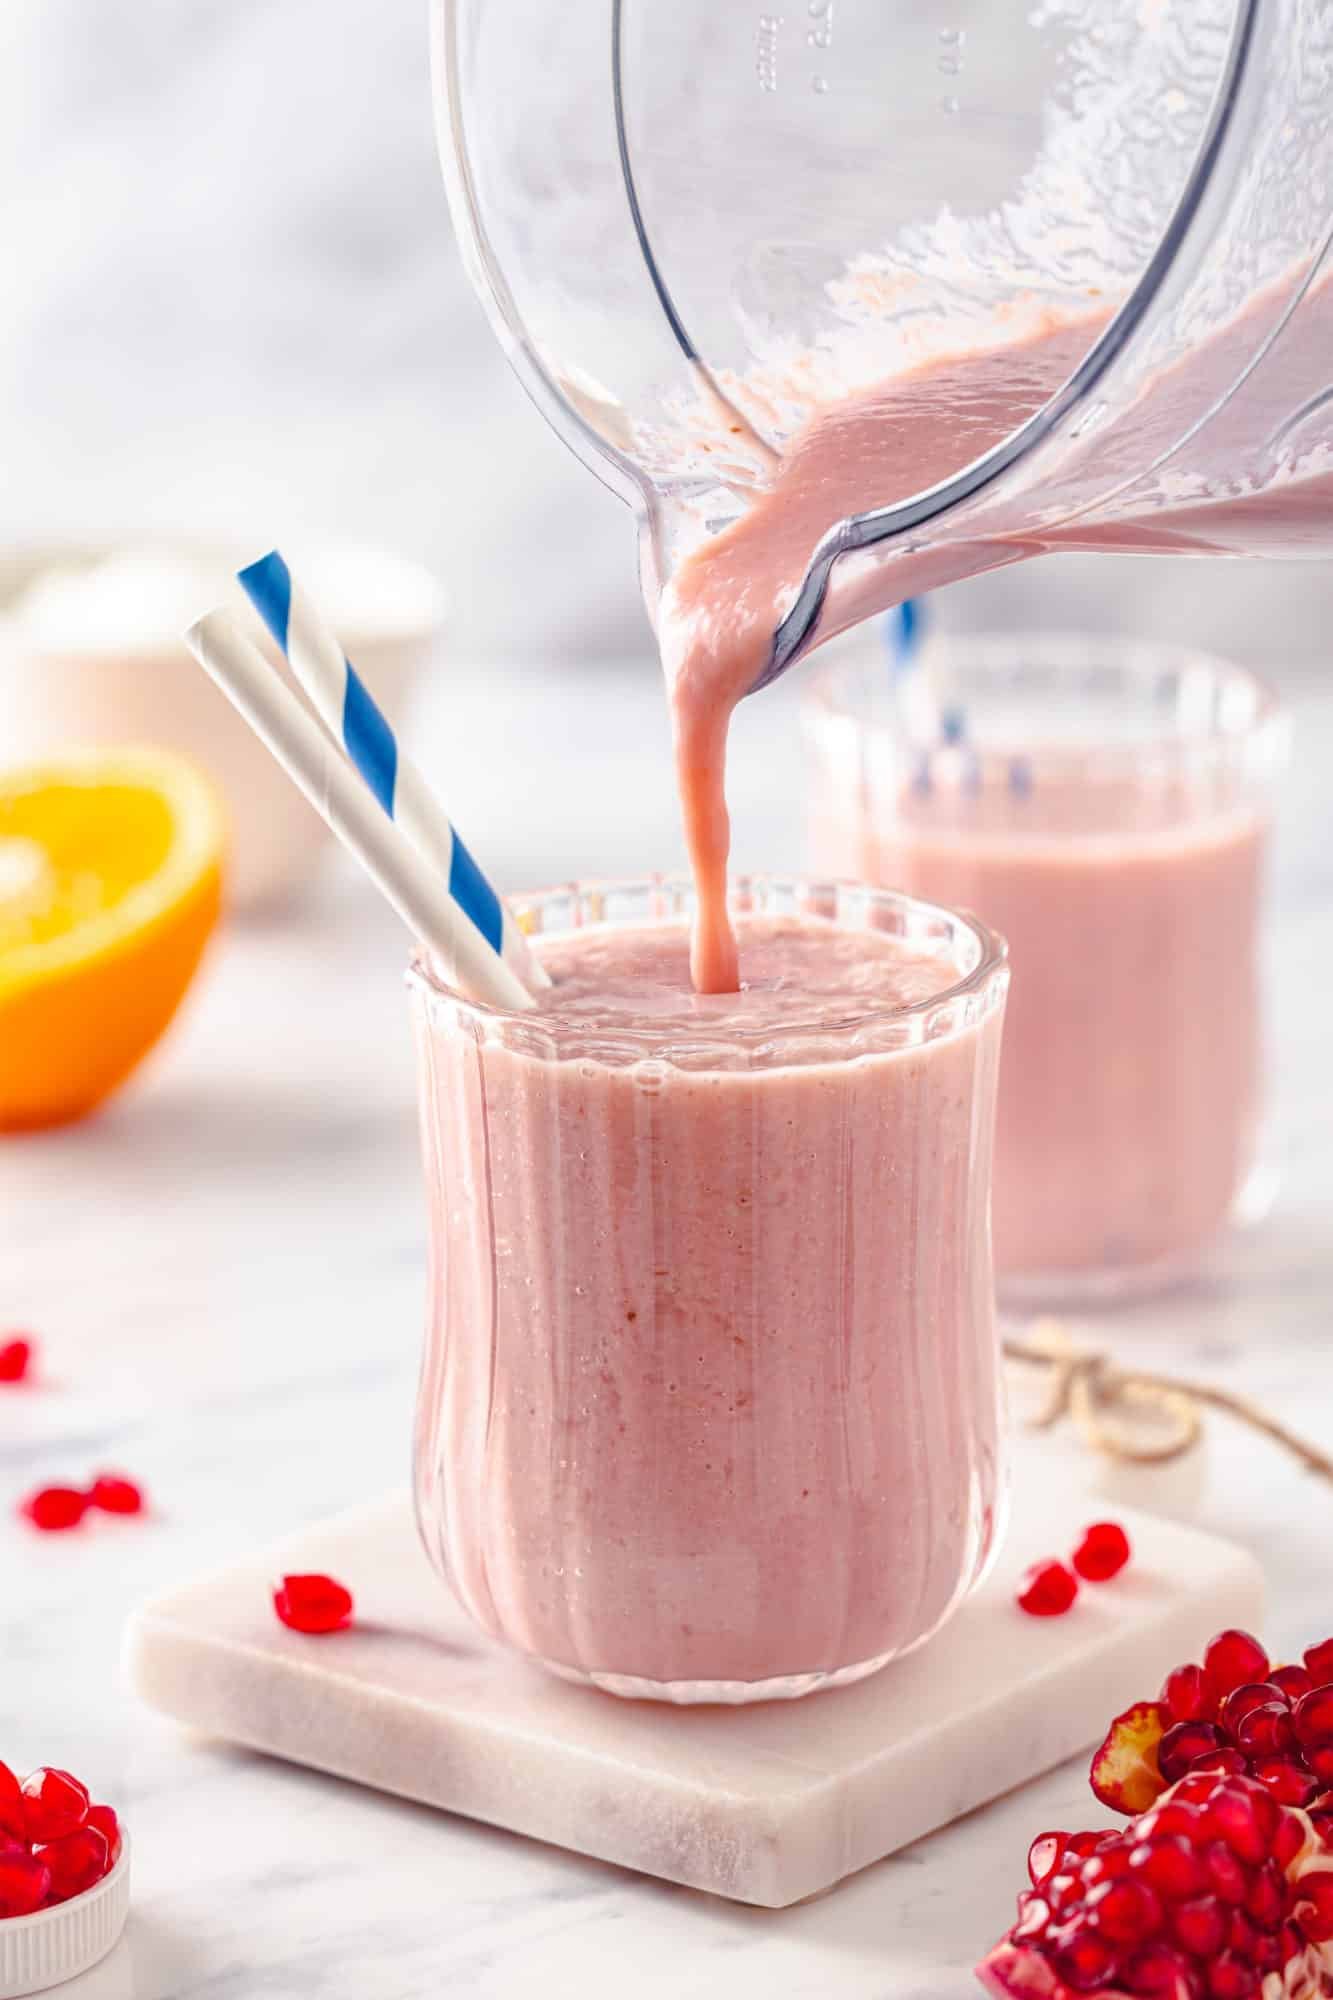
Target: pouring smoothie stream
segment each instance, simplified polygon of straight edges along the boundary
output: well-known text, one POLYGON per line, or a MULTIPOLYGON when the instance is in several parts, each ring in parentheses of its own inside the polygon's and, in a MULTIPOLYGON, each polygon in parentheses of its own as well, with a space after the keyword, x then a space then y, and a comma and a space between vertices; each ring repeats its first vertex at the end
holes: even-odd
MULTIPOLYGON (((824 411, 794 440, 772 481, 734 525, 689 556, 667 586, 658 617, 675 730, 678 781, 699 903, 691 967, 697 990, 716 993, 736 986, 739 968, 725 900, 729 831, 725 794, 725 755, 730 716, 763 675, 774 637, 794 600, 818 543, 836 523, 937 483, 963 454, 979 458, 1021 427, 1057 390, 1106 323, 1106 315, 1041 325, 1036 332, 929 364, 824 411)), ((1283 345, 1276 403, 1258 394, 1241 405, 1221 400, 1252 340, 1248 319, 1224 331, 1209 347, 1152 383, 1126 426, 1099 439, 1093 471, 1098 482, 1118 477, 1126 487, 1113 513, 1082 520, 1091 499, 1087 471, 1071 465, 1063 491, 1047 497, 1060 522, 1041 527, 1011 502, 978 509, 955 541, 917 550, 909 542, 842 592, 819 627, 820 639, 926 589, 1036 554, 1063 549, 1214 553, 1262 550, 1297 555, 1319 547, 1333 525, 1333 474, 1326 449, 1282 465, 1265 484, 1236 480, 1231 468, 1252 463, 1261 444, 1278 430, 1289 398, 1302 407, 1319 395, 1333 350, 1333 282, 1324 282, 1283 345), (1188 431, 1197 431, 1196 475, 1179 491, 1135 473, 1144 452, 1188 431)), ((1273 309, 1265 299, 1251 310, 1262 319, 1273 309)))
POLYGON ((548 9, 542 0, 433 0, 440 147, 455 220, 480 293, 519 376, 570 446, 635 509, 643 580, 670 685, 686 836, 700 895, 692 975, 703 992, 735 986, 739 971, 724 904, 726 723, 737 701, 840 629, 922 591, 1034 553, 1068 548, 1293 555, 1333 553, 1333 287, 1331 267, 1333 16, 1324 0, 1192 0, 1188 8, 1129 0, 1044 0, 1017 16, 1005 0, 959 0, 946 13, 886 1, 761 16, 711 0, 676 0, 671 8, 548 9))

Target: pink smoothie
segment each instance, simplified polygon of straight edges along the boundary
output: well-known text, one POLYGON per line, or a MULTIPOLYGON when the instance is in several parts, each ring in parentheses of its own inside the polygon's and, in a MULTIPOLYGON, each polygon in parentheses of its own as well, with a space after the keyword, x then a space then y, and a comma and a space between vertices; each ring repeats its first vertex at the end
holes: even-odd
POLYGON ((850 1677, 917 1643, 944 1620, 984 1566, 998 1526, 997 1376, 988 1219, 991 1140, 1005 976, 985 934, 941 917, 932 943, 811 919, 751 915, 739 921, 741 990, 711 999, 691 991, 685 923, 585 930, 547 939, 542 956, 555 981, 538 1014, 496 1026, 421 983, 418 1015, 431 1198, 433 1322, 422 1384, 417 1456, 419 1513, 427 1546, 486 1631, 568 1673, 683 1699, 798 1692, 826 1677, 850 1677))
MULTIPOLYGON (((1065 383, 1108 319, 1102 306, 1082 317, 1048 315, 1016 336, 924 365, 821 410, 787 448, 775 476, 736 523, 704 544, 676 573, 660 606, 659 631, 671 698, 686 838, 700 898, 692 961, 695 984, 706 993, 735 985, 736 965, 724 894, 729 839, 724 758, 731 714, 757 678, 818 542, 839 520, 922 492, 1009 437, 1065 383)), ((1068 456, 1061 474, 1033 500, 976 504, 950 538, 939 534, 925 547, 906 537, 899 553, 851 568, 820 626, 824 638, 888 605, 976 572, 1057 548, 1300 554, 1327 547, 1333 528, 1333 483, 1328 447, 1299 431, 1283 445, 1283 422, 1302 409, 1322 410, 1333 343, 1333 279, 1313 287, 1294 322, 1234 400, 1222 402, 1291 288, 1288 279, 1177 365, 1164 369, 1127 411, 1068 456), (1154 471, 1181 438, 1187 446, 1154 471)))
POLYGON ((976 798, 945 788, 873 798, 819 782, 813 803, 819 864, 983 914, 1009 942, 1013 972, 998 1115, 994 1217, 996 1267, 1002 1278, 1054 1282, 1095 1277, 1106 1282, 1187 1258, 1218 1232, 1254 1164, 1262 1097, 1258 938, 1267 826, 1259 810, 1204 810, 1185 792, 1044 779, 1018 798, 1000 786, 976 798))

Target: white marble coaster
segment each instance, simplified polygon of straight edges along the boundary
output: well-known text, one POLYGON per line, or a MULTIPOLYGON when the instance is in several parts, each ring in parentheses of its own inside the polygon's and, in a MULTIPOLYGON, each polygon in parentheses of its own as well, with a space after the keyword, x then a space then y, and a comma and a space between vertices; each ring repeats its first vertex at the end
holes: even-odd
MULTIPOLYGON (((748 1709, 684 1709, 626 1702, 565 1683, 496 1648, 475 1632, 426 1564, 404 1495, 340 1516, 139 1609, 127 1634, 128 1671, 147 1702, 200 1731, 720 1896, 777 1908, 808 1897, 1097 1741, 1110 1717, 1226 1624, 1256 1624, 1263 1590, 1256 1561, 1238 1547, 1170 1521, 1117 1509, 1135 1544, 1134 1564, 1111 1585, 1086 1586, 1067 1617, 1033 1620, 1013 1604, 1014 1577, 1029 1563, 1070 1543, 1083 1518, 1029 1465, 1003 1555, 989 1581, 928 1647, 856 1687, 748 1709), (333 1573, 356 1593, 358 1624, 322 1640, 283 1630, 270 1608, 271 1579, 300 1569, 333 1573)), ((1089 1796, 1089 1824, 1103 1818, 1089 1796)))

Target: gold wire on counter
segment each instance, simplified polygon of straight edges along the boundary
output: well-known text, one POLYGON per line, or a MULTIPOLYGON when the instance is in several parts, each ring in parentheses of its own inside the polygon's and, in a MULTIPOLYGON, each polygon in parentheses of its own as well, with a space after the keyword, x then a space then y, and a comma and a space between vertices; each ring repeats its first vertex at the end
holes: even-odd
POLYGON ((1204 1408, 1217 1410, 1257 1430, 1294 1456, 1305 1468, 1333 1484, 1333 1459, 1246 1398, 1215 1386, 1123 1366, 1103 1352, 1076 1349, 1062 1321, 1045 1319, 1035 1322, 1024 1339, 1006 1338, 1002 1345, 1006 1360, 1044 1370, 1048 1378, 1042 1403, 1028 1421, 1032 1429, 1050 1429, 1068 1415, 1090 1446, 1113 1459, 1145 1464, 1168 1462, 1186 1453, 1201 1437, 1204 1408))

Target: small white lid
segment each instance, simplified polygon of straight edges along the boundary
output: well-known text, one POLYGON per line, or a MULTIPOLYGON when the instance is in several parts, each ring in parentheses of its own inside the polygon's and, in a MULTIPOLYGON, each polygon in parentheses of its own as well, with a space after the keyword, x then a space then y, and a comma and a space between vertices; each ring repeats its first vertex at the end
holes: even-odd
POLYGON ((109 1873, 92 1888, 66 1902, 26 1917, 0 1919, 0 2000, 20 2000, 71 1979, 91 1968, 112 1950, 124 1929, 130 1902, 130 1847, 122 1828, 120 1855, 109 1873))

